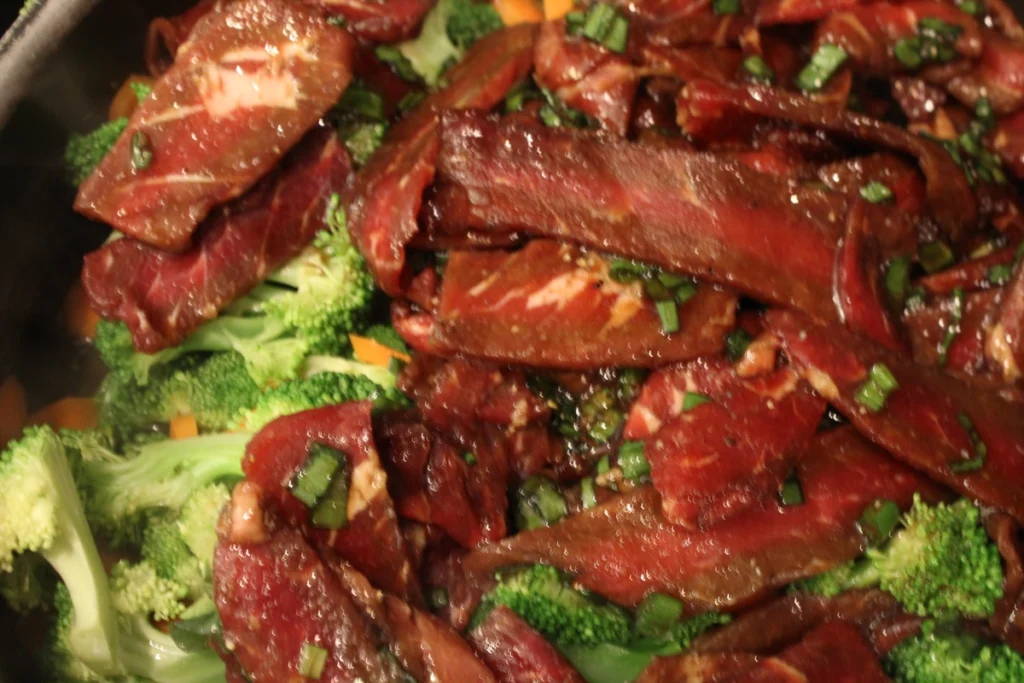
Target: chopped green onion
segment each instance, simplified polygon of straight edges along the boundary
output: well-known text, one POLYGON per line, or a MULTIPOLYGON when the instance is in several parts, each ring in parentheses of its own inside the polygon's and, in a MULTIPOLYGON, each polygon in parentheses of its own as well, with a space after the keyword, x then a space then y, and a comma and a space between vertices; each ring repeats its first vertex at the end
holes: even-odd
POLYGON ((751 337, 746 331, 741 328, 736 328, 726 335, 725 340, 725 352, 730 361, 735 362, 742 358, 746 350, 752 341, 751 337))
POLYGON ((614 20, 616 16, 616 12, 613 6, 603 3, 597 3, 590 8, 586 15, 582 29, 583 36, 595 42, 601 42, 610 31, 614 20))
POLYGON ((740 10, 740 0, 712 0, 713 11, 717 15, 737 14, 740 10))
POLYGON ((1007 283, 1010 279, 1012 275, 1013 267, 1011 264, 998 264, 989 268, 988 273, 988 280, 995 285, 1002 285, 1007 283))
POLYGON ((803 504, 804 500, 802 489, 798 480, 794 477, 785 481, 780 491, 780 501, 783 506, 794 506, 803 504))
POLYGON ((976 16, 980 14, 982 8, 980 3, 976 0, 961 0, 957 3, 957 7, 962 11, 969 15, 976 16))
POLYGON ((885 277, 885 284, 886 290, 891 300, 897 304, 902 305, 906 299, 909 286, 909 277, 911 260, 909 256, 905 255, 893 260, 887 267, 885 277))
POLYGON ((612 52, 621 53, 625 51, 628 39, 629 24, 629 20, 622 16, 616 16, 613 21, 610 29, 601 43, 612 52))
POLYGON ((611 469, 610 461, 609 456, 605 455, 598 460, 596 467, 596 471, 598 475, 605 475, 609 473, 611 469))
POLYGON ((618 463, 624 477, 631 480, 638 480, 650 474, 650 465, 645 456, 644 451, 644 443, 640 441, 627 441, 622 444, 617 452, 618 463))
POLYGON ((655 276, 658 282, 668 289, 675 289, 681 286, 692 282, 691 278, 687 276, 661 271, 655 276))
POLYGON ((319 679, 321 676, 326 665, 328 657, 328 650, 308 642, 304 642, 301 649, 299 658, 298 671, 299 675, 306 678, 319 679))
POLYGON ((699 393, 687 391, 684 395, 682 405, 682 412, 688 412, 703 404, 709 403, 713 400, 705 395, 699 393))
POLYGON ((666 334, 673 334, 679 330, 678 304, 673 300, 659 301, 655 302, 655 307, 661 323, 662 331, 666 334))
POLYGON ((581 482, 581 490, 580 488, 581 503, 584 510, 594 508, 597 504, 596 492, 594 479, 591 477, 586 477, 581 482))
POLYGON ((954 462, 950 466, 950 470, 956 473, 965 473, 978 471, 983 468, 985 460, 985 456, 977 456, 971 459, 954 462))
POLYGON ((860 529, 868 539, 871 545, 878 545, 889 537, 898 525, 901 514, 899 507, 892 501, 884 499, 875 499, 863 512, 859 521, 860 529))
POLYGON ((893 199, 894 194, 888 186, 880 182, 872 181, 860 188, 860 195, 869 202, 874 203, 880 203, 893 199))
POLYGON ((449 605, 449 595, 447 590, 442 587, 434 587, 429 590, 428 595, 428 603, 433 610, 441 609, 449 605))
POLYGON ((538 113, 541 120, 547 127, 559 127, 563 124, 561 118, 554 108, 546 104, 541 107, 538 113))
POLYGON ((565 15, 566 27, 566 33, 571 36, 576 36, 580 34, 586 20, 586 16, 584 12, 578 10, 574 10, 565 15))
POLYGON ((388 65, 394 73, 407 82, 415 83, 421 80, 419 74, 416 72, 411 63, 401 52, 398 47, 391 45, 382 45, 375 47, 375 54, 378 59, 388 65))
POLYGON ((965 303, 964 292, 962 288, 958 287, 953 290, 952 305, 950 312, 950 317, 946 325, 946 330, 940 346, 939 363, 942 367, 946 364, 949 350, 960 330, 960 323, 963 315, 965 303))
POLYGON ((649 268, 640 262, 627 259, 619 258, 615 258, 609 265, 609 276, 614 280, 621 283, 626 284, 634 282, 643 278, 649 268))
POLYGON ((139 171, 144 170, 150 166, 153 158, 153 154, 148 136, 141 131, 136 131, 132 137, 131 142, 131 165, 134 170, 139 171))
POLYGON ((465 462, 471 466, 477 464, 478 461, 475 455, 471 452, 466 452, 462 453, 462 457, 465 462))
POLYGON ((911 37, 898 40, 894 47, 894 54, 899 62, 904 66, 910 69, 915 69, 921 66, 923 62, 921 39, 916 36, 911 37))
POLYGON ((958 473, 969 472, 980 470, 983 466, 987 455, 987 446, 984 442, 967 414, 962 412, 957 415, 958 421, 967 433, 970 439, 974 453, 974 457, 970 459, 956 462, 950 464, 951 470, 958 473))
POLYGON ((818 92, 824 85, 845 62, 848 56, 844 49, 832 44, 823 44, 815 52, 808 65, 803 68, 796 79, 796 85, 806 92, 818 92))
POLYGON ((952 264, 954 260, 954 254, 948 245, 940 241, 936 241, 921 245, 918 249, 918 257, 921 264, 925 271, 930 274, 943 269, 952 264))
POLYGON ((611 409, 607 409, 600 412, 591 423, 588 428, 588 434, 590 438, 599 443, 604 443, 608 441, 619 428, 623 420, 623 416, 619 411, 611 409))
POLYGON ((678 304, 683 304, 696 295, 698 290, 697 284, 691 281, 689 281, 682 284, 675 289, 675 299, 678 304))
POLYGON ((871 368, 867 379, 856 391, 854 397, 857 403, 863 406, 872 412, 879 412, 883 407, 889 395, 899 387, 898 382, 889 369, 882 363, 875 363, 871 368))
POLYGON ((549 526, 561 520, 568 512, 566 501, 552 481, 543 476, 533 475, 526 480, 517 491, 516 519, 519 530, 527 530, 549 526))
POLYGON ((955 39, 961 34, 963 30, 960 26, 946 22, 936 17, 923 17, 918 20, 918 29, 923 35, 939 37, 951 39, 955 39))
POLYGON ((663 301, 673 299, 673 292, 657 277, 646 277, 643 282, 643 288, 648 297, 655 301, 663 301))
POLYGON ((683 604, 677 598, 661 593, 652 593, 647 595, 636 609, 635 618, 635 629, 641 636, 655 637, 664 636, 679 619, 683 613, 683 604))
POLYGON ((313 527, 322 529, 337 530, 345 527, 348 522, 348 505, 351 474, 347 457, 339 452, 338 455, 341 467, 331 478, 330 486, 313 511, 310 522, 313 527))
POLYGON ((766 84, 770 84, 775 79, 775 73, 760 55, 748 55, 743 60, 742 65, 744 69, 753 81, 766 84))
POLYGON ((975 118, 981 125, 985 131, 990 130, 995 124, 995 116, 990 99, 986 97, 981 97, 976 101, 975 108, 975 118))
POLYGON ((296 471, 292 476, 288 484, 288 488, 291 494, 309 508, 313 508, 317 503, 327 492, 330 487, 333 476, 341 466, 341 462, 338 451, 328 446, 314 442, 309 448, 306 460, 296 471))

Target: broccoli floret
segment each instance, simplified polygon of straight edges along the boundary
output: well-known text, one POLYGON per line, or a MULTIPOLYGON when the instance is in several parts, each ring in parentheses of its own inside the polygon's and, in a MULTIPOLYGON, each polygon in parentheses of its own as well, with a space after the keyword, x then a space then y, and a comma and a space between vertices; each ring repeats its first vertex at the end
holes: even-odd
POLYGON ((332 373, 366 378, 385 390, 396 389, 396 375, 390 369, 335 356, 309 356, 304 365, 304 373, 308 378, 323 373, 332 373))
POLYGON ((57 579, 52 567, 39 555, 28 553, 15 556, 11 571, 0 573, 0 593, 8 605, 16 612, 24 614, 43 607, 51 603, 57 579))
MULTIPOLYGON (((144 532, 141 553, 143 561, 151 565, 159 577, 177 583, 185 588, 189 597, 195 599, 211 591, 210 579, 211 571, 192 553, 181 532, 178 519, 165 515, 153 520, 144 532)), ((214 519, 210 528, 215 524, 214 519)))
POLYGON ((222 484, 214 484, 202 488, 193 493, 182 509, 178 522, 179 533, 192 554, 201 562, 207 575, 211 575, 214 551, 216 543, 216 524, 230 497, 229 489, 222 484))
POLYGON ((407 355, 411 353, 408 346, 402 338, 392 326, 380 324, 369 326, 362 334, 362 335, 377 342, 382 345, 391 349, 407 355))
POLYGON ((147 617, 152 614, 156 619, 165 621, 175 618, 181 614, 185 607, 182 601, 186 599, 188 592, 186 587, 172 580, 159 576, 153 565, 145 561, 135 564, 124 561, 120 561, 110 571, 110 591, 112 604, 120 614, 147 617))
POLYGON ((972 634, 944 632, 932 622, 926 622, 922 629, 922 634, 901 643, 888 653, 885 659, 886 668, 896 683, 1010 683, 1024 680, 1024 658, 1005 644, 987 644, 972 634))
MULTIPOLYGON (((127 127, 128 121, 127 117, 121 117, 100 125, 97 129, 85 134, 72 134, 69 138, 65 149, 64 160, 71 182, 76 185, 81 184, 101 162, 127 127)), ((131 87, 140 102, 150 94, 151 87, 138 82, 132 82, 131 87)), ((27 0, 26 8, 35 0, 27 0)))
POLYGON ((523 569, 502 578, 487 598, 493 604, 503 604, 513 610, 536 630, 558 644, 594 645, 604 643, 622 644, 629 640, 631 633, 630 616, 623 609, 573 587, 569 578, 553 567, 538 564, 523 569))
POLYGON ((120 456, 101 446, 83 450, 79 481, 91 525, 114 545, 139 544, 149 514, 160 509, 179 511, 194 491, 224 478, 242 476, 241 462, 246 444, 252 435, 245 433, 202 435, 189 439, 156 441, 138 446, 130 456, 120 456))
POLYGON ((4 492, 0 499, 0 571, 12 571, 14 555, 25 552, 38 552, 55 570, 66 586, 70 601, 75 607, 75 617, 64 625, 66 646, 93 669, 102 674, 116 672, 116 623, 108 592, 107 577, 81 502, 64 448, 58 435, 49 427, 34 427, 26 430, 21 439, 10 444, 0 456, 0 488, 4 492))
POLYGON ((923 616, 946 617, 959 615, 978 618, 990 616, 994 611, 996 601, 1002 596, 1003 572, 999 550, 988 537, 981 524, 979 511, 968 499, 961 499, 952 504, 927 505, 916 495, 913 506, 903 517, 901 529, 883 547, 870 549, 863 558, 830 571, 825 575, 799 585, 803 589, 832 595, 853 588, 877 586, 893 594, 910 612, 923 616))
MULTIPOLYGON (((288 382, 263 393, 253 409, 245 412, 238 418, 235 427, 254 433, 278 417, 324 406, 369 399, 385 395, 388 391, 370 378, 361 374, 346 374, 334 372, 323 372, 301 379, 288 382)), ((393 375, 389 375, 390 383, 394 384, 393 375)))
POLYGON ((344 140, 346 148, 357 166, 363 166, 380 146, 388 129, 387 122, 373 121, 371 122, 362 122, 348 125, 341 129, 340 133, 344 140))
POLYGON ((426 16, 419 37, 397 45, 399 51, 429 86, 437 86, 446 68, 462 59, 468 46, 488 33, 501 27, 502 23, 496 11, 489 5, 475 3, 470 0, 440 0, 426 16))
POLYGON ((711 628, 729 623, 732 619, 731 615, 712 612, 706 612, 680 621, 671 628, 671 640, 676 643, 683 649, 688 649, 693 640, 711 628))
MULTIPOLYGON (((209 649, 193 652, 185 652, 176 645, 171 636, 153 627, 146 618, 121 615, 117 622, 117 634, 119 645, 113 675, 134 677, 156 683, 223 683, 226 677, 224 665, 216 653, 209 649)), ((76 615, 73 603, 66 588, 62 585, 57 588, 55 599, 56 617, 47 643, 42 653, 42 663, 48 680, 70 683, 101 683, 111 678, 99 675, 83 661, 71 644, 70 635, 76 615)))

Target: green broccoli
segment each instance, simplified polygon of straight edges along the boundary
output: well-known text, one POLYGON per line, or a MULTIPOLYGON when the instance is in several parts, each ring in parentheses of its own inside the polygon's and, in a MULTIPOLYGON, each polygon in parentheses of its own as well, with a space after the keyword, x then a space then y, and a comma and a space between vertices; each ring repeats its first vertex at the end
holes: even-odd
POLYGON ((436 86, 447 68, 461 59, 471 44, 488 33, 501 28, 502 22, 493 7, 488 4, 478 4, 468 0, 440 0, 426 16, 419 37, 397 45, 399 51, 429 86, 436 86))
POLYGON ((972 634, 947 632, 938 627, 932 622, 924 622, 921 635, 902 642, 889 652, 884 661, 887 670, 896 683, 1007 683, 1024 681, 1024 658, 1005 644, 988 644, 972 634))
MULTIPOLYGON (((110 675, 135 677, 159 683, 223 683, 226 677, 224 664, 212 649, 205 649, 195 652, 186 652, 177 646, 171 636, 157 629, 144 617, 123 615, 118 618, 116 634, 118 646, 110 675)), ((80 655, 71 637, 77 616, 74 602, 65 586, 61 584, 57 589, 54 602, 56 615, 48 640, 42 652, 41 662, 49 680, 71 683, 101 683, 110 680, 106 675, 99 675, 80 655)))
POLYGON ((381 324, 372 325, 362 332, 362 336, 364 336, 375 341, 384 346, 404 354, 410 354, 410 350, 408 346, 402 338, 392 326, 381 324))
POLYGON ((26 430, 21 439, 9 444, 0 457, 0 487, 5 492, 0 498, 0 571, 12 571, 15 554, 36 551, 52 566, 64 583, 70 602, 74 604, 75 614, 65 625, 65 641, 71 650, 92 669, 101 674, 116 673, 117 634, 115 617, 109 598, 106 574, 80 499, 69 462, 60 438, 49 427, 33 427, 26 430))
MULTIPOLYGON (((210 592, 210 579, 212 570, 193 554, 181 532, 179 519, 170 514, 154 517, 144 531, 141 552, 142 561, 151 565, 160 578, 175 582, 186 589, 188 597, 196 599, 210 592)), ((211 533, 215 533, 216 518, 209 521, 211 533)), ((194 493, 185 506, 196 496, 194 493)))
POLYGON ((241 463, 246 444, 252 435, 247 433, 229 433, 200 436, 188 439, 156 441, 135 446, 131 455, 121 456, 99 443, 83 450, 78 480, 90 522, 102 536, 116 546, 141 543, 143 531, 151 514, 162 509, 179 511, 195 491, 220 479, 242 477, 241 463))
POLYGON ((189 594, 186 587, 172 580, 159 576, 152 564, 145 562, 134 564, 122 560, 113 566, 110 573, 110 599, 117 612, 124 615, 135 615, 147 618, 151 615, 159 620, 164 621, 178 617, 185 609, 183 602, 189 594))
POLYGON ((230 498, 230 492, 226 486, 218 483, 204 487, 194 492, 182 508, 178 522, 178 529, 185 544, 196 558, 201 562, 205 573, 211 576, 213 558, 216 541, 216 525, 222 511, 230 498))
POLYGON ((882 547, 869 549, 864 557, 836 568, 823 575, 796 584, 797 589, 831 595, 853 588, 862 588, 876 585, 892 594, 911 612, 922 616, 947 617, 959 615, 975 618, 991 616, 996 602, 1002 596, 1003 574, 1000 553, 981 525, 979 511, 968 499, 961 499, 951 504, 927 505, 916 495, 913 506, 902 518, 902 528, 882 547))
MULTIPOLYGON (((64 160, 71 182, 75 185, 81 184, 101 162, 127 127, 129 119, 121 117, 100 125, 97 129, 85 134, 71 134, 65 149, 64 160)), ((131 87, 140 102, 150 94, 151 88, 141 83, 133 82, 131 87)), ((27 0, 26 7, 35 0, 27 0)))
POLYGON ((0 574, 0 594, 8 605, 17 613, 24 614, 48 605, 52 600, 54 590, 58 579, 53 569, 42 556, 32 553, 15 555, 11 570, 0 574))
MULTIPOLYGON (((390 382, 392 389, 386 389, 372 379, 363 374, 349 374, 334 372, 323 372, 301 379, 288 382, 264 392, 252 409, 244 412, 236 419, 235 428, 256 432, 273 420, 282 416, 324 406, 388 396, 395 393, 393 389, 394 381, 393 375, 381 376, 382 381, 390 382)), ((377 367, 366 365, 366 369, 376 375, 377 367)), ((356 362, 348 361, 354 366, 356 362)))
POLYGON ((572 586, 570 578, 553 567, 537 564, 524 568, 502 577, 487 598, 488 603, 505 605, 514 611, 535 629, 557 644, 574 645, 594 645, 604 643, 624 644, 629 640, 631 633, 630 617, 625 610, 572 586))
POLYGON ((384 390, 389 391, 396 388, 396 374, 387 368, 335 356, 311 356, 306 359, 304 366, 304 373, 308 378, 323 373, 332 373, 367 378, 384 390))

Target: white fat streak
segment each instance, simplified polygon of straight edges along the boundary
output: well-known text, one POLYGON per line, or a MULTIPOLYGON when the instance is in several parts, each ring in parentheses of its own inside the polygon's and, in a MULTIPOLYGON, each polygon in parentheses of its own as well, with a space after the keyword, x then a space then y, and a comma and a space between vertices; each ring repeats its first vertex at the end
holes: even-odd
POLYGON ((501 271, 496 270, 478 283, 468 291, 468 295, 474 297, 478 297, 485 292, 497 281, 501 271))
POLYGON ((158 113, 152 117, 141 122, 140 126, 154 126, 169 122, 180 120, 201 112, 205 110, 204 105, 192 105, 184 107, 173 106, 158 113))
POLYGON ((224 117, 240 109, 251 109, 259 107, 293 110, 297 108, 300 97, 300 88, 297 78, 289 71, 264 69, 251 73, 240 73, 235 69, 210 64, 206 66, 196 81, 203 105, 213 120, 224 117))
POLYGON ((590 273, 579 270, 574 270, 555 277, 544 286, 529 296, 526 305, 526 310, 532 310, 539 307, 555 305, 561 311, 568 303, 572 299, 581 293, 595 281, 590 273))
POLYGON ((659 431, 664 423, 646 406, 637 404, 633 411, 639 416, 643 423, 648 435, 653 435, 659 431))
POLYGON ((988 334, 985 346, 986 355, 1000 367, 1005 381, 1014 383, 1020 376, 1021 372, 1015 360, 1009 338, 1002 323, 997 323, 988 334))
POLYGON ((376 459, 371 457, 363 461, 353 469, 351 480, 351 484, 347 506, 348 520, 352 519, 368 506, 375 497, 385 491, 386 485, 386 475, 376 459))
POLYGON ((134 184, 141 185, 158 185, 178 183, 199 184, 209 184, 222 182, 222 180, 211 176, 196 174, 180 173, 154 177, 150 177, 140 180, 134 184))

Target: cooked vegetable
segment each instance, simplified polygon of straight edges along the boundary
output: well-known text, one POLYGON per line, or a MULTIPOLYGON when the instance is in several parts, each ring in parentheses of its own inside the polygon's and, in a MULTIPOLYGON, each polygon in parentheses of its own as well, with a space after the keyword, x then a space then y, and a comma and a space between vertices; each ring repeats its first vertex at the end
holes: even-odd
POLYGON ((969 683, 983 682, 1000 683, 1021 680, 1024 675, 1024 658, 1005 644, 986 643, 977 637, 967 633, 950 632, 933 622, 925 622, 920 635, 902 642, 889 652, 885 659, 886 668, 896 683, 969 683))

